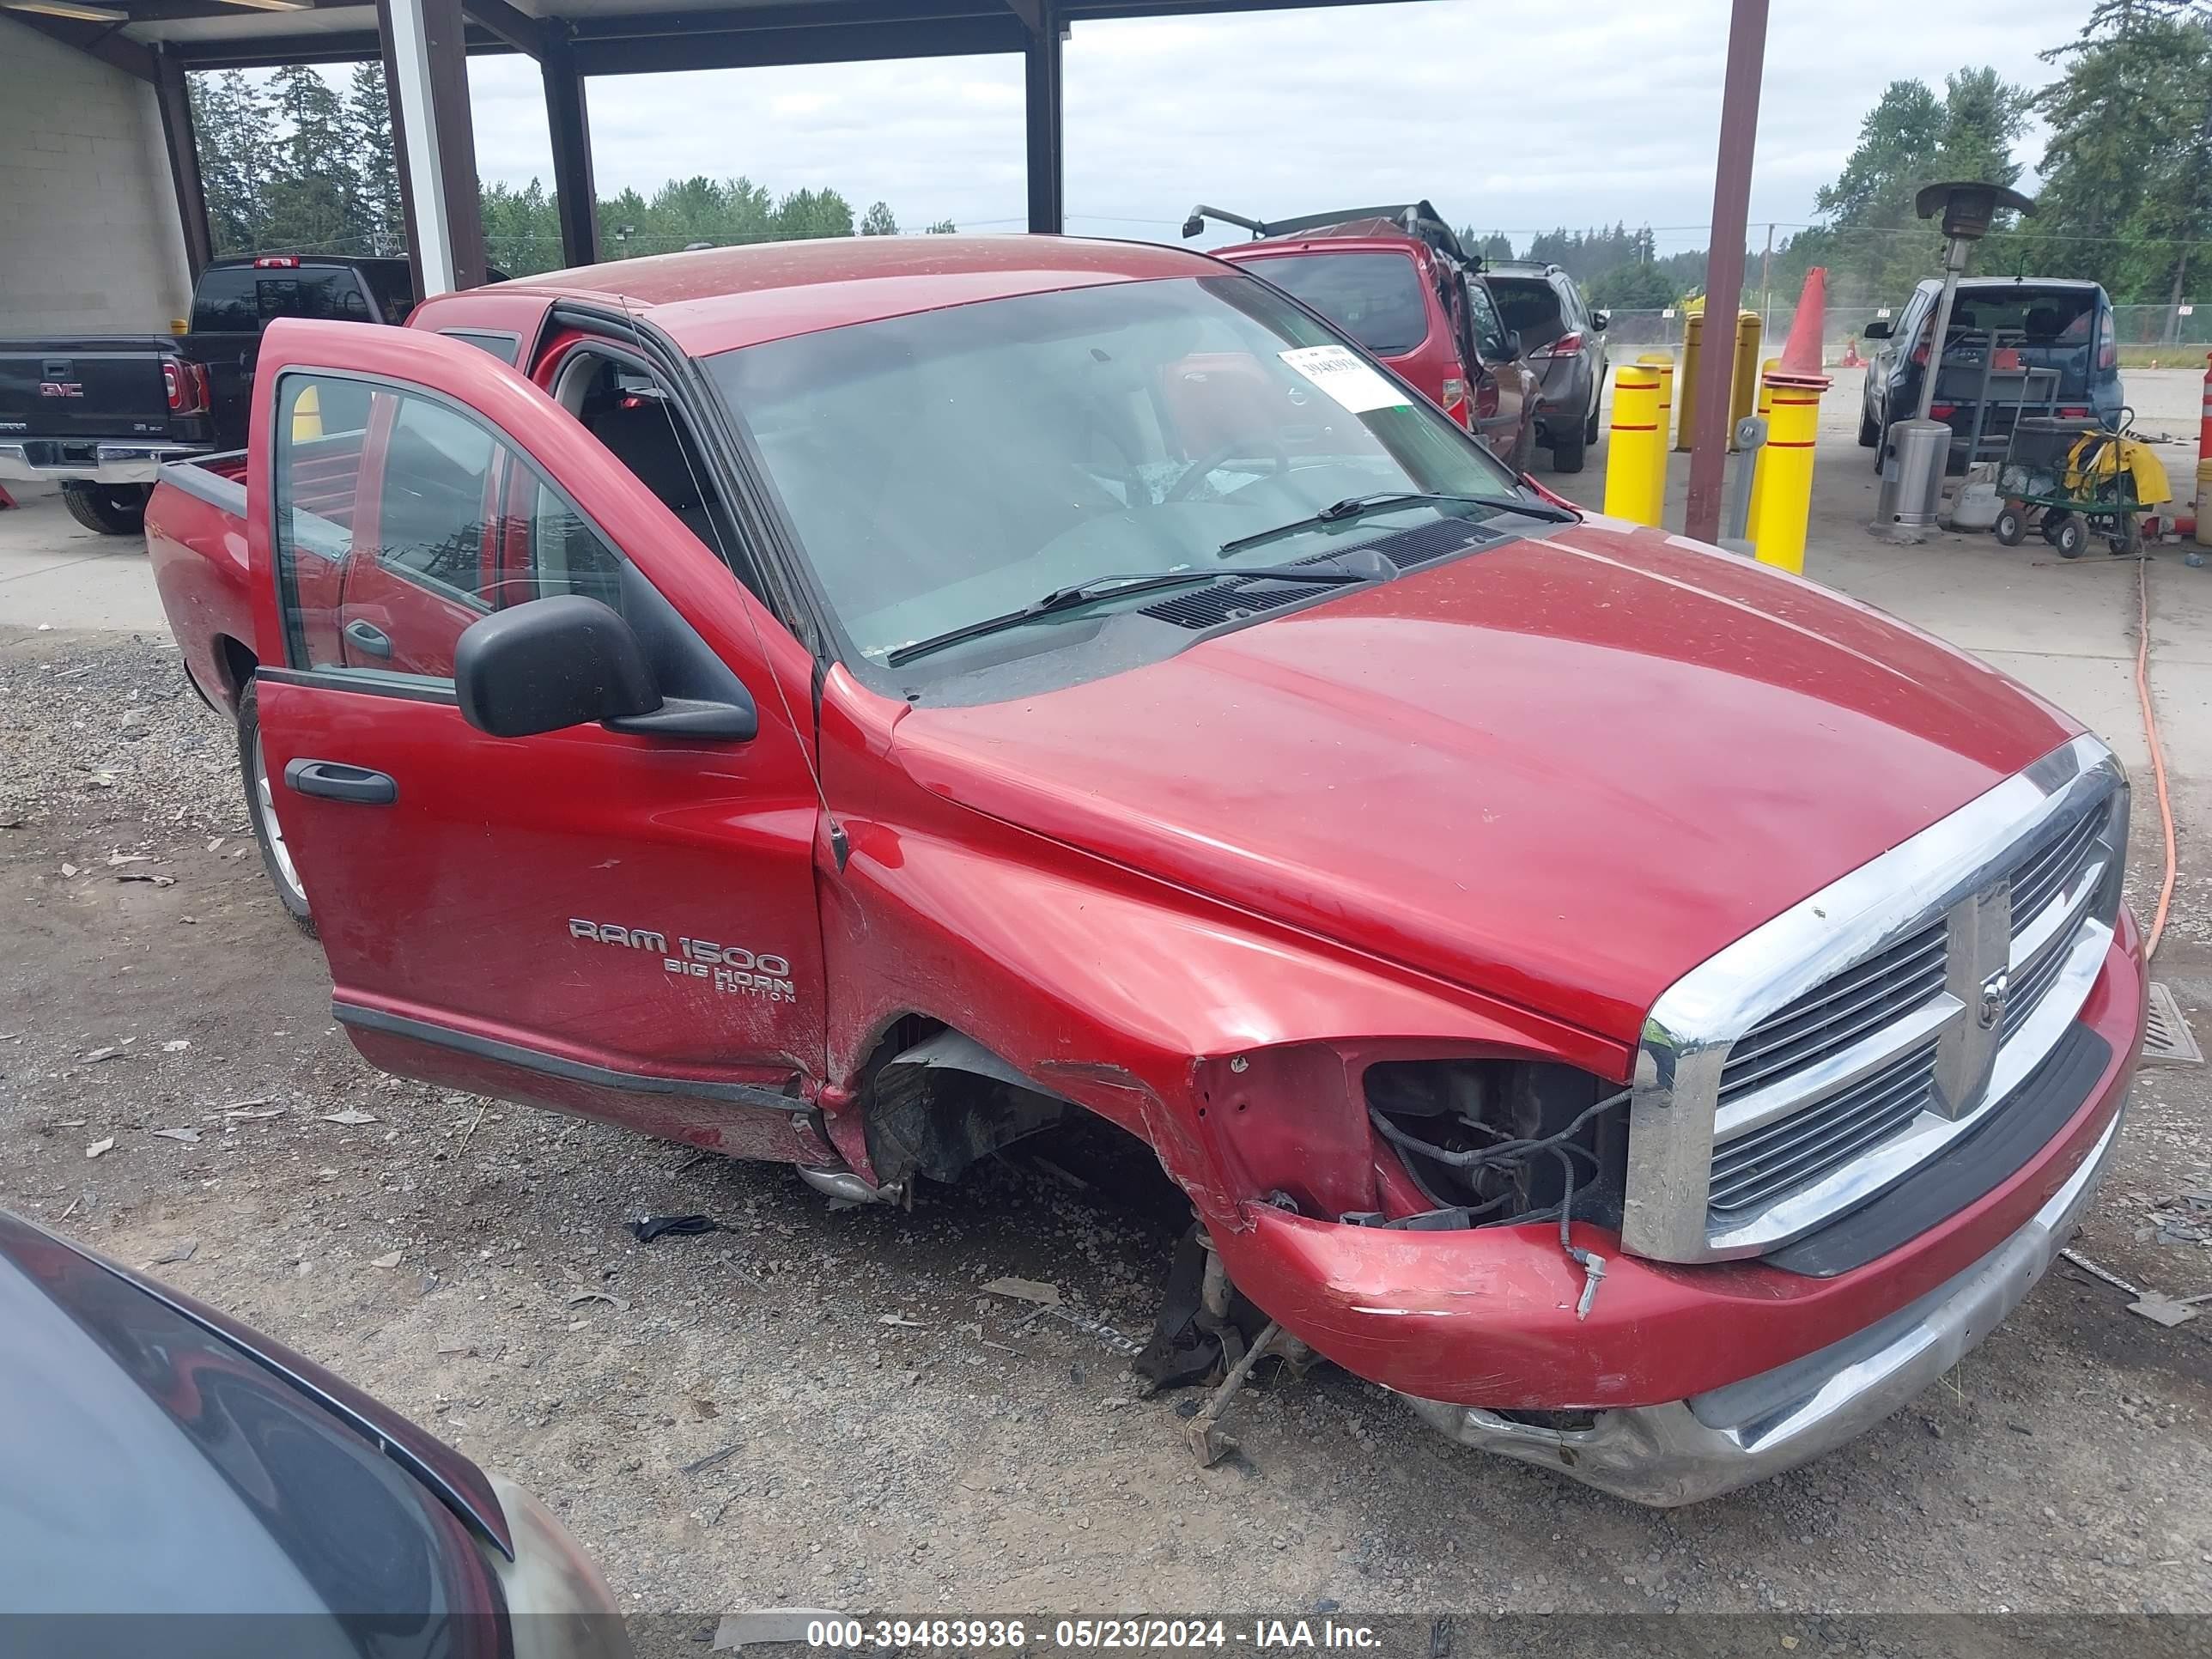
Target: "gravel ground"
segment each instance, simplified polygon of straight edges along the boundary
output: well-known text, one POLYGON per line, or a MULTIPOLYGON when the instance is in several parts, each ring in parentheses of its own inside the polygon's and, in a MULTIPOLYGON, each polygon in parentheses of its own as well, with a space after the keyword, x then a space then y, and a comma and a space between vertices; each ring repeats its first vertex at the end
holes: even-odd
MULTIPOLYGON (((599 1559, 626 1608, 688 1614, 779 1602, 901 1613, 1287 1610, 1828 1612, 1861 1610, 2212 1611, 2212 1317, 2167 1331, 2123 1312, 2124 1296, 2064 1267, 1953 1376, 1887 1425, 1813 1468, 1687 1511, 1654 1512, 1441 1443, 1382 1393, 1324 1366, 1300 1382, 1269 1377, 1232 1413, 1243 1451, 1209 1472, 1191 1467, 1173 1399, 1138 1401, 1110 1334, 1145 1334, 1179 1214, 1155 1170, 1104 1133, 1065 1135, 903 1212, 830 1209, 785 1170, 718 1161, 631 1133, 386 1079, 363 1066, 329 1019, 324 963, 266 892, 240 805, 229 731, 185 690, 166 641, 0 630, 0 893, 21 945, 0 959, 0 1201, 226 1309, 325 1363, 544 1496, 599 1559), (726 1231, 639 1245, 622 1225, 637 1214, 708 1212, 726 1231), (1056 1283, 1067 1308, 1048 1314, 980 1290, 1004 1273, 1056 1283)), ((2212 1247, 2180 1235, 2212 1225, 2185 1195, 2209 1190, 2202 1072, 2147 1073, 2118 1170, 2081 1244, 2092 1259, 2175 1295, 2212 1288, 2212 1247)))

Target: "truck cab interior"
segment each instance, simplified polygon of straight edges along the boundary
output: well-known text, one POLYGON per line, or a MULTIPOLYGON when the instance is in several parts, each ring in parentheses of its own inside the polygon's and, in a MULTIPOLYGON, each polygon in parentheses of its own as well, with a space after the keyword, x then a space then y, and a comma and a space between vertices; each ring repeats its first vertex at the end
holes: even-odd
POLYGON ((758 592, 732 520, 684 416, 648 373, 616 358, 585 349, 573 353, 559 368, 553 395, 704 544, 725 561, 747 586, 758 592))

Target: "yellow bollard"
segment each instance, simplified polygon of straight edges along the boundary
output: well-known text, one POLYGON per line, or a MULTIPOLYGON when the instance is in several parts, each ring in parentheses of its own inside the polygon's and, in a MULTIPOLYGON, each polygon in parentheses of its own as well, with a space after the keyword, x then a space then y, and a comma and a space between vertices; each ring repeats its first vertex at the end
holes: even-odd
POLYGON ((301 389, 294 401, 291 417, 290 436, 292 442, 298 443, 320 439, 325 435, 319 409, 319 386, 311 382, 301 389))
POLYGON ((1759 356, 1763 334, 1763 321, 1758 313, 1747 310, 1740 313, 1735 340, 1729 425, 1731 449, 1734 446, 1735 425, 1753 412, 1761 389, 1761 366, 1759 356))
POLYGON ((1820 398, 1826 385, 1775 374, 1765 380, 1770 404, 1768 439, 1759 459, 1755 483, 1760 494, 1749 528, 1757 561, 1796 574, 1802 574, 1810 505, 1820 398))
POLYGON ((1673 393, 1675 376, 1674 360, 1672 352, 1641 354, 1636 360, 1637 365, 1655 369, 1660 376, 1656 424, 1659 439, 1656 461, 1653 470, 1650 516, 1643 521, 1656 526, 1663 525, 1668 471, 1668 440, 1672 430, 1673 393))
POLYGON ((1702 301, 1692 301, 1685 307, 1684 343, 1679 374, 1680 395, 1677 403, 1674 448, 1685 453, 1692 449, 1694 437, 1695 391, 1700 358, 1704 321, 1702 301))
POLYGON ((1609 515, 1642 524, 1656 525, 1655 473, 1663 489, 1665 436, 1658 418, 1661 378, 1656 368, 1639 364, 1621 364, 1616 370, 1603 509, 1609 515))
MULTIPOLYGON (((1732 353, 1728 447, 1733 451, 1735 422, 1751 412, 1759 390, 1758 355, 1764 325, 1756 312, 1739 311, 1735 335, 1723 346, 1732 353)), ((1674 449, 1686 452, 1693 447, 1697 423, 1696 385, 1706 321, 1701 298, 1688 302, 1674 449)))
MULTIPOLYGON (((1767 378, 1778 368, 1779 358, 1769 358, 1760 365, 1760 385, 1756 412, 1763 419, 1769 419, 1771 426, 1771 386, 1767 378)), ((1747 521, 1747 535, 1750 526, 1757 525, 1763 475, 1755 456, 1747 521)))

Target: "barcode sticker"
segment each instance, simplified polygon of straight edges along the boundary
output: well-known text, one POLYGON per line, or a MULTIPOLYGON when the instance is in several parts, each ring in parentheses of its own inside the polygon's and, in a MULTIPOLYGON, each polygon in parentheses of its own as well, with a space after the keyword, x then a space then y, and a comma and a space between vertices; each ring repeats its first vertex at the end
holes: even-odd
POLYGON ((1279 354, 1281 360, 1351 413, 1360 414, 1386 408, 1410 406, 1411 397, 1342 345, 1325 345, 1284 350, 1279 354))

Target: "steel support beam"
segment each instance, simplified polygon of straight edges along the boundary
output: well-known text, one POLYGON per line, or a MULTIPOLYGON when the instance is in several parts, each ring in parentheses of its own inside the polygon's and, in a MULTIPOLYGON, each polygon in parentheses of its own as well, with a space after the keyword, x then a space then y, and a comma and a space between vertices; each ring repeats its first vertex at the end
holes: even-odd
POLYGON ((1709 246, 1704 331, 1694 398, 1698 418, 1691 459, 1684 532, 1692 538, 1711 543, 1718 539, 1724 473, 1730 435, 1735 329, 1746 256, 1748 206, 1767 27, 1768 0, 1732 0, 1709 246))
POLYGON ((517 52, 542 61, 549 46, 561 39, 557 27, 527 15, 505 0, 463 0, 463 9, 466 15, 517 52))
POLYGON ((400 173, 411 258, 420 297, 481 285, 485 280, 485 257, 465 65, 462 0, 377 0, 400 173))
POLYGON ((565 41, 550 46, 540 60, 551 149, 555 187, 564 261, 572 267, 596 264, 599 258, 596 216, 596 190, 591 149, 585 78, 577 68, 573 49, 565 41))
POLYGON ((1036 8, 1043 27, 1025 32, 1025 114, 1028 228, 1033 234, 1059 234, 1064 225, 1062 21, 1053 0, 1040 0, 1036 8))
POLYGON ((750 12, 725 10, 702 14, 607 15, 579 22, 573 42, 579 72, 589 76, 839 63, 1020 52, 1029 38, 1012 12, 933 21, 892 21, 834 27, 769 28, 746 27, 750 12))
POLYGON ((106 25, 61 19, 17 11, 6 12, 8 20, 23 25, 149 83, 157 78, 153 53, 149 48, 120 33, 121 25, 106 25))
POLYGON ((155 86, 166 149, 189 270, 194 283, 212 258, 211 233, 185 73, 182 62, 164 51, 155 53, 155 86))

